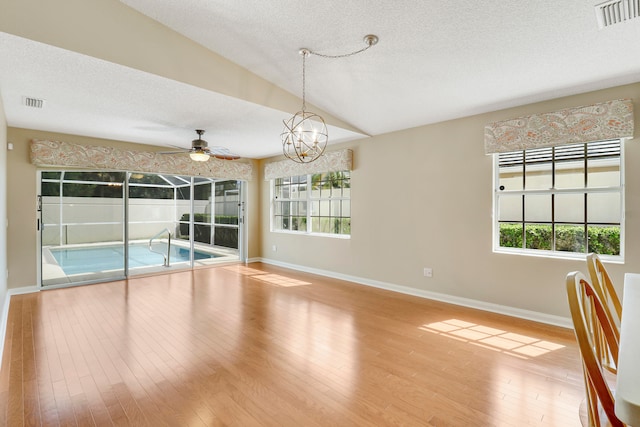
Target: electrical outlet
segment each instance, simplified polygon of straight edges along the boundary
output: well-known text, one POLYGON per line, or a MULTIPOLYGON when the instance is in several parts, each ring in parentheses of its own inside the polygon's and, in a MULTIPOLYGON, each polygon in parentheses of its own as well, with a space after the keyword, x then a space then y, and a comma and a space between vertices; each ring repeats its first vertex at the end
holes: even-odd
POLYGON ((276 245, 272 245, 272 251, 275 252, 277 251, 277 247, 276 245))
POLYGON ((427 277, 433 277, 433 272, 432 268, 424 268, 424 276, 427 277))

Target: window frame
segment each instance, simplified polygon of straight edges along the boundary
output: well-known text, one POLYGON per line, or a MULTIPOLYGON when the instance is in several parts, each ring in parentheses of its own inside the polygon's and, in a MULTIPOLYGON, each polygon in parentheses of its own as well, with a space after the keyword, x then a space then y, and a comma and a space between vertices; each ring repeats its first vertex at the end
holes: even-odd
MULTIPOLYGON (((331 214, 328 218, 332 219, 337 218, 349 220, 349 234, 335 233, 330 233, 313 231, 313 218, 321 217, 312 208, 312 203, 317 202, 328 201, 332 202, 339 201, 349 201, 349 210, 351 213, 351 171, 347 170, 341 171, 313 173, 302 175, 295 175, 284 177, 275 178, 270 180, 270 231, 277 233, 316 236, 344 239, 351 239, 351 233, 350 227, 352 215, 347 217, 343 216, 335 217, 331 214), (349 195, 345 196, 344 187, 339 187, 343 190, 340 196, 335 196, 333 187, 328 198, 321 195, 325 192, 320 188, 321 197, 314 197, 312 187, 312 177, 316 175, 328 174, 330 173, 348 173, 349 195), (303 215, 293 215, 291 203, 302 202, 306 203, 306 211, 305 215, 306 229, 304 230, 281 229, 276 227, 277 217, 281 217, 284 215, 277 215, 277 203, 287 202, 290 203, 289 213, 290 225, 293 221, 293 217, 300 217, 303 215), (276 190, 276 181, 282 179, 289 179, 290 184, 300 184, 300 177, 305 177, 307 187, 306 192, 306 198, 302 199, 298 197, 292 199, 290 192, 288 198, 283 198, 277 199, 276 190)), ((344 177, 340 180, 344 181, 344 177)))
MULTIPOLYGON (((564 225, 567 221, 556 221, 554 207, 552 207, 550 224, 552 228, 552 250, 506 247, 500 245, 500 199, 502 195, 510 196, 549 195, 552 199, 557 195, 575 194, 585 195, 585 199, 589 194, 619 194, 620 202, 620 216, 619 220, 620 240, 619 255, 598 254, 603 259, 610 262, 623 263, 625 258, 625 189, 624 144, 627 138, 616 139, 584 143, 587 154, 588 144, 593 144, 619 141, 620 150, 619 155, 619 186, 609 186, 589 187, 586 178, 589 172, 588 166, 589 156, 583 156, 585 181, 583 187, 561 188, 556 188, 554 183, 549 189, 526 189, 523 182, 523 188, 516 190, 500 190, 500 155, 521 153, 523 160, 523 169, 522 174, 526 176, 526 166, 524 166, 527 149, 506 153, 493 153, 493 188, 492 245, 494 253, 515 254, 519 255, 566 259, 583 259, 588 252, 572 252, 559 250, 555 248, 556 239, 555 232, 555 225, 564 225)), ((584 225, 586 230, 589 224, 607 224, 588 221, 588 205, 584 206, 584 217, 582 222, 577 221, 572 223, 584 225)), ((550 171, 553 184, 556 179, 556 163, 561 163, 552 154, 550 171)), ((537 224, 545 221, 527 221, 524 200, 521 221, 524 231, 525 224, 537 224)), ((512 221, 502 221, 504 224, 512 221)), ((556 147, 547 147, 555 150, 556 147)), ((578 145, 578 143, 566 145, 578 145)), ((558 148, 564 147, 561 144, 558 148)), ((527 244, 523 240, 523 245, 527 244)), ((522 181, 526 182, 526 178, 522 181)))

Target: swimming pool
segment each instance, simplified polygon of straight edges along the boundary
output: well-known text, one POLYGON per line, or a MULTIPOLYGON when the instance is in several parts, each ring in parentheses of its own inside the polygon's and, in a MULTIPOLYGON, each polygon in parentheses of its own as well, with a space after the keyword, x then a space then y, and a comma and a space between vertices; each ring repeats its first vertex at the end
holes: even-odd
MULTIPOLYGON (((124 269, 124 245, 111 245, 109 246, 91 246, 71 248, 52 248, 49 250, 66 275, 89 273, 124 269)), ((129 244, 129 268, 145 267, 163 265, 164 260, 163 255, 149 251, 148 244, 129 244)), ((178 246, 171 246, 170 264, 189 261, 189 249, 178 246)), ((194 250, 194 256, 195 260, 211 259, 221 256, 216 254, 202 251, 194 250)))

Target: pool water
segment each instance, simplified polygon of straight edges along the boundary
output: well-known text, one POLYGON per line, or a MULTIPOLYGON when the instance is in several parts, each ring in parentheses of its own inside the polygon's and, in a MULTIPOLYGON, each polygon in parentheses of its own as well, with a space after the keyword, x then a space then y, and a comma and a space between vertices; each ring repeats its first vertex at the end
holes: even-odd
MULTIPOLYGON (((70 275, 124 269, 124 249, 123 245, 103 246, 71 248, 52 248, 50 251, 66 275, 70 275)), ((164 262, 163 255, 149 251, 148 244, 131 244, 129 248, 129 268, 156 266, 161 266, 164 262)), ((170 264, 189 261, 189 249, 177 246, 171 246, 170 264)), ((194 256, 195 260, 215 258, 221 256, 216 254, 194 250, 194 256)), ((154 250, 164 251, 164 249, 154 245, 154 250)))

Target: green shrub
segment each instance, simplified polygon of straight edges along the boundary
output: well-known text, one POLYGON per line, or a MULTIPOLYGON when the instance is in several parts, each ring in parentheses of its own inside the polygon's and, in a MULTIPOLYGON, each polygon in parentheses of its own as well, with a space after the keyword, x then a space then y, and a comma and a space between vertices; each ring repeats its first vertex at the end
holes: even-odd
MULTIPOLYGON (((582 253, 592 252, 607 255, 620 255, 620 228, 616 226, 588 226, 587 232, 588 236, 588 249, 585 243, 584 227, 572 225, 557 225, 555 231, 555 250, 582 253)), ((511 223, 502 223, 500 227, 500 247, 548 250, 551 250, 553 242, 552 229, 551 225, 541 224, 526 224, 526 246, 523 241, 523 224, 511 223)))
MULTIPOLYGON (((226 215, 215 215, 214 219, 216 224, 225 224, 238 225, 238 216, 226 215)), ((202 223, 211 224, 211 214, 201 213, 194 213, 194 223, 202 223)), ((180 219, 180 222, 189 222, 189 214, 185 212, 180 219)))
POLYGON ((502 223, 500 226, 500 241, 499 243, 501 247, 514 248, 523 248, 523 236, 522 234, 523 228, 521 224, 502 223))
MULTIPOLYGON (((225 224, 238 225, 238 217, 234 216, 216 215, 214 227, 214 242, 216 246, 220 246, 237 249, 238 247, 238 229, 234 227, 215 227, 215 224, 225 224)), ((211 215, 203 213, 194 213, 194 241, 211 245, 211 215)), ((186 213, 181 216, 177 237, 188 240, 189 238, 189 214, 186 213)))
POLYGON ((600 254, 615 255, 620 255, 620 231, 619 227, 613 226, 605 226, 599 227, 591 226, 588 228, 589 242, 589 252, 592 252, 600 254))
POLYGON ((584 253, 585 251, 584 226, 558 225, 556 228, 556 250, 561 251, 584 253))
POLYGON ((525 224, 525 233, 526 247, 527 249, 550 250, 552 249, 552 229, 550 225, 525 224))

